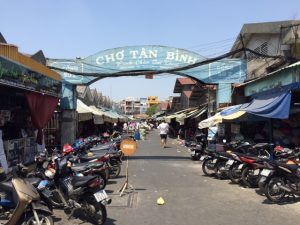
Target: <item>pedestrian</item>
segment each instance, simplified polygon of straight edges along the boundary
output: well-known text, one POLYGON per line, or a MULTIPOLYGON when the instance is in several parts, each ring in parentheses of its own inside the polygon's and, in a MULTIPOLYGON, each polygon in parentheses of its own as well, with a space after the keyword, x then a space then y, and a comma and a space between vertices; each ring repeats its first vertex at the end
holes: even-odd
POLYGON ((126 133, 127 135, 128 131, 128 126, 126 122, 123 124, 123 133, 126 133))
POLYGON ((169 132, 169 127, 168 123, 166 123, 163 119, 161 123, 157 128, 158 128, 160 132, 161 141, 161 145, 164 149, 166 146, 167 138, 168 130, 169 132))

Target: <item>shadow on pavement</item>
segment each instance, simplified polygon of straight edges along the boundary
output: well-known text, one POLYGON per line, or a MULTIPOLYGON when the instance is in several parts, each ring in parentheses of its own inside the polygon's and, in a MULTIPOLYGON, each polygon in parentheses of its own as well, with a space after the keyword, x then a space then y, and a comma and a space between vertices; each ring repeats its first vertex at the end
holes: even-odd
POLYGON ((281 202, 277 203, 272 202, 269 200, 267 199, 263 199, 265 200, 261 203, 269 205, 275 204, 280 205, 294 204, 298 202, 300 200, 298 199, 297 201, 297 198, 289 197, 285 197, 281 202))
POLYGON ((117 221, 111 218, 107 218, 106 222, 104 223, 107 225, 115 225, 115 221, 117 221))
POLYGON ((59 218, 54 215, 52 216, 53 220, 54 223, 62 221, 62 218, 59 218))
POLYGON ((256 189, 255 191, 258 195, 265 196, 264 191, 263 193, 260 189, 256 189))
POLYGON ((118 179, 125 178, 127 176, 123 175, 120 175, 117 177, 113 179, 118 179))
POLYGON ((112 180, 108 180, 107 184, 116 184, 117 182, 118 181, 112 180))
POLYGON ((132 156, 128 159, 131 160, 161 160, 165 161, 174 160, 185 160, 190 158, 191 157, 179 156, 132 156))

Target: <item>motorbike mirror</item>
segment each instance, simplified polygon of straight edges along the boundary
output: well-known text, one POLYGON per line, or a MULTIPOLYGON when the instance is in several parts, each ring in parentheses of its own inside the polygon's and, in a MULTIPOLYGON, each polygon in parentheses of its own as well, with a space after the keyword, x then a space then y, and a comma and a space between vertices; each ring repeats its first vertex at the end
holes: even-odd
POLYGON ((223 139, 223 143, 225 144, 227 142, 226 139, 223 139))

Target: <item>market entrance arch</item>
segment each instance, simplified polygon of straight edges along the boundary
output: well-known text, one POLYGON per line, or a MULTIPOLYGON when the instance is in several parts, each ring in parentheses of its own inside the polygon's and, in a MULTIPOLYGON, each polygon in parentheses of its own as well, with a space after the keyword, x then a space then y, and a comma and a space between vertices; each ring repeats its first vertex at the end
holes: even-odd
POLYGON ((105 50, 84 58, 68 59, 48 59, 47 63, 50 68, 58 71, 66 82, 73 84, 90 84, 100 79, 107 77, 130 76, 134 76, 150 74, 159 74, 166 73, 177 74, 190 77, 204 83, 238 83, 244 81, 246 74, 246 64, 244 60, 238 59, 224 59, 200 65, 206 58, 194 52, 178 48, 155 45, 146 45, 144 46, 135 46, 123 47, 105 50))
MULTIPOLYGON (((102 51, 85 58, 67 59, 48 59, 47 62, 48 67, 59 72, 63 80, 61 108, 68 110, 76 109, 76 100, 75 89, 76 85, 89 85, 101 79, 108 77, 133 76, 138 76, 143 75, 150 76, 168 73, 176 75, 187 76, 202 83, 211 84, 218 84, 221 90, 225 90, 229 98, 231 94, 231 83, 240 83, 244 81, 246 77, 246 62, 241 59, 221 58, 218 60, 207 59, 197 53, 187 50, 178 48, 156 45, 145 45, 143 46, 132 46, 115 48, 102 51)), ((223 92, 221 97, 226 97, 223 92)))

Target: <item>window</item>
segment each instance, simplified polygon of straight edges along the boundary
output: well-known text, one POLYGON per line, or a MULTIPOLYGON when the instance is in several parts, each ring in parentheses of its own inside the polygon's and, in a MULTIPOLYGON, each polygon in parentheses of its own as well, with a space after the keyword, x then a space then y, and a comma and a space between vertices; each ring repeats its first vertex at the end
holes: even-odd
MULTIPOLYGON (((265 42, 263 43, 259 46, 254 49, 254 51, 258 53, 267 55, 268 53, 268 42, 265 42)), ((264 58, 260 56, 251 52, 250 51, 247 55, 247 57, 249 61, 255 59, 264 58)))

